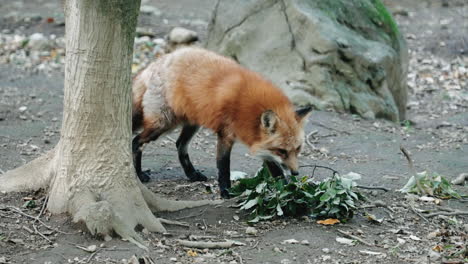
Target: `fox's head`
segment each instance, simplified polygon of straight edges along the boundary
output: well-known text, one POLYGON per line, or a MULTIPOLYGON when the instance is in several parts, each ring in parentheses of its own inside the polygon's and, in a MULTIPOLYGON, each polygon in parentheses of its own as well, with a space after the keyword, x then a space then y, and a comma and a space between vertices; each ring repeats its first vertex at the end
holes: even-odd
POLYGON ((262 113, 260 117, 260 140, 251 146, 250 149, 252 153, 266 160, 275 162, 278 165, 284 170, 289 170, 292 175, 298 175, 298 155, 301 151, 304 141, 304 131, 303 129, 304 121, 310 112, 312 107, 308 106, 295 111, 286 111, 276 112, 272 110, 267 110, 262 113))

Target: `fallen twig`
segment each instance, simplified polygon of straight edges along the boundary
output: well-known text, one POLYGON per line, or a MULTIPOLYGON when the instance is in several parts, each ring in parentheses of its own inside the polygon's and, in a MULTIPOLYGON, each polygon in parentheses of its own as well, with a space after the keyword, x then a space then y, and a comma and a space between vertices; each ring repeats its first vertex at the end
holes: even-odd
POLYGON ((412 204, 409 205, 412 211, 417 215, 428 223, 432 224, 433 225, 426 217, 416 210, 412 204))
POLYGON ((49 196, 47 195, 44 199, 44 201, 39 214, 36 218, 33 223, 34 223, 39 220, 43 213, 44 213, 46 206, 48 202, 49 196))
POLYGON ((367 205, 360 206, 361 209, 364 209, 378 207, 383 207, 391 219, 394 219, 394 217, 392 213, 395 213, 395 211, 385 203, 384 202, 380 200, 375 200, 377 201, 373 201, 371 204, 367 205))
POLYGON ((339 229, 337 229, 337 231, 346 236, 352 239, 354 239, 358 241, 363 244, 367 245, 368 246, 378 246, 374 244, 372 244, 366 241, 361 238, 350 233, 339 229))
POLYGON ((236 246, 240 246, 245 245, 245 244, 238 241, 230 240, 223 241, 221 242, 201 241, 196 241, 182 240, 178 239, 177 241, 180 245, 193 248, 198 248, 202 249, 209 248, 207 249, 224 248, 230 248, 236 246))
POLYGON ((400 144, 400 149, 401 151, 404 155, 407 160, 409 167, 411 175, 415 177, 416 185, 420 194, 427 194, 432 195, 432 192, 429 191, 423 188, 423 187, 419 181, 418 177, 417 179, 417 174, 412 160, 407 150, 401 145, 400 144))
POLYGON ((45 227, 50 230, 56 231, 56 232, 69 235, 73 233, 69 233, 61 231, 56 228, 54 228, 46 224, 41 220, 36 217, 33 216, 23 212, 23 211, 16 207, 12 206, 7 206, 7 208, 13 211, 31 219, 36 220, 45 227))
POLYGON ((305 139, 306 143, 311 149, 312 151, 316 150, 316 148, 312 143, 310 140, 310 136, 312 136, 318 132, 317 130, 314 130, 312 131, 306 135, 305 139))
POLYGON ((175 140, 169 136, 166 136, 166 138, 170 141, 174 143, 176 143, 176 140, 175 140))
POLYGON ((200 240, 214 239, 217 237, 215 236, 201 236, 193 235, 189 235, 189 237, 188 238, 193 241, 194 239, 195 241, 200 240))
POLYGON ((382 186, 370 186, 358 185, 355 187, 363 189, 378 190, 382 190, 386 192, 390 191, 391 190, 387 188, 382 186))
POLYGON ((38 230, 35 224, 33 224, 33 226, 35 233, 39 235, 46 240, 51 244, 53 244, 53 242, 43 234, 40 232, 38 230))
POLYGON ((89 263, 92 259, 100 250, 99 249, 97 250, 90 255, 87 260, 86 263, 89 263))
POLYGON ((313 169, 311 177, 314 177, 315 172, 316 168, 322 168, 330 170, 333 172, 333 176, 338 175, 340 175, 339 172, 329 167, 318 165, 302 165, 298 167, 313 167, 313 169))
POLYGON ((316 125, 326 129, 334 131, 348 135, 351 135, 351 133, 347 131, 344 131, 340 130, 330 127, 327 126, 315 121, 310 121, 316 125))
POLYGON ((450 212, 445 211, 441 211, 432 213, 426 215, 426 217, 432 217, 441 215, 448 216, 464 215, 468 215, 468 211, 454 210, 450 212))

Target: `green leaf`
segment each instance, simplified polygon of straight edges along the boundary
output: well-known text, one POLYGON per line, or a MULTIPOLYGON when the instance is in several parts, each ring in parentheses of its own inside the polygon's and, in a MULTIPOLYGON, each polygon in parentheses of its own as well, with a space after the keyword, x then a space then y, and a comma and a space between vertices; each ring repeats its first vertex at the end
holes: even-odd
POLYGON ((240 209, 245 210, 247 210, 251 208, 256 205, 257 205, 258 201, 257 199, 252 199, 254 200, 250 200, 245 203, 240 209))
POLYGON ((321 196, 320 197, 320 201, 325 202, 329 200, 330 198, 331 200, 331 197, 329 193, 327 192, 321 196))
POLYGON ((280 204, 278 204, 276 208, 277 214, 278 216, 282 216, 284 214, 282 209, 281 208, 280 204))
POLYGON ((256 217, 248 221, 250 223, 255 223, 259 222, 260 218, 261 217, 257 216, 256 217))
POLYGON ((258 193, 262 193, 265 189, 267 185, 267 183, 265 182, 258 184, 256 187, 255 191, 258 193))

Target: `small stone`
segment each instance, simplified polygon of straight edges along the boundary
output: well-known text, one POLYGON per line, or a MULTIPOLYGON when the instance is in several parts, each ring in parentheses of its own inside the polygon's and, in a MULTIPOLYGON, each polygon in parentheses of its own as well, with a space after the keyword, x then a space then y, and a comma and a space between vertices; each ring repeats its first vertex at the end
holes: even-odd
POLYGON ((287 259, 283 259, 279 262, 282 264, 288 264, 292 263, 291 260, 287 259))
POLYGON ((310 244, 308 240, 302 240, 300 243, 300 244, 305 245, 309 245, 310 244))
POLYGON ((27 44, 27 46, 33 50, 43 50, 48 48, 51 46, 48 39, 41 33, 33 33, 33 34, 29 36, 28 46, 27 44))
POLYGON ((276 246, 273 250, 274 252, 281 253, 281 250, 277 247, 276 246))
POLYGON ((26 111, 27 109, 27 107, 26 106, 22 106, 18 108, 19 112, 22 113, 26 111))
POLYGON ((322 248, 322 252, 327 253, 327 254, 330 253, 330 249, 328 248, 322 248))
POLYGON ((252 227, 247 227, 245 232, 247 233, 245 234, 253 235, 257 235, 258 231, 256 228, 252 227))
POLYGON ((297 244, 300 242, 294 239, 287 239, 289 240, 285 240, 280 243, 283 244, 297 244))
POLYGON ((153 39, 153 43, 155 43, 157 45, 165 45, 166 43, 166 41, 164 39, 160 38, 155 38, 157 39, 153 39))
POLYGON ((187 44, 195 41, 198 40, 198 35, 195 31, 189 30, 185 28, 179 27, 174 27, 169 34, 169 41, 176 44, 187 44))
POLYGON ((169 261, 176 262, 177 260, 177 258, 173 257, 169 259, 171 260, 169 261))

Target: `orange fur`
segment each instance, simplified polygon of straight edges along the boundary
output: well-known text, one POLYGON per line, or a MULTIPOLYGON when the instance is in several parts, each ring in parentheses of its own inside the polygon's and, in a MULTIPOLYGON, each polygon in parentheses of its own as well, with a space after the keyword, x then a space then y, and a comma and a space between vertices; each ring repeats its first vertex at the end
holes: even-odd
MULTIPOLYGON (((302 117, 298 117, 291 102, 280 89, 258 74, 239 65, 233 60, 199 48, 183 48, 161 58, 152 64, 135 78, 133 87, 134 105, 134 111, 143 110, 143 134, 147 135, 152 134, 149 130, 164 126, 170 129, 182 122, 206 127, 223 136, 233 140, 239 140, 247 145, 253 153, 261 150, 265 150, 278 156, 275 149, 281 148, 288 151, 288 157, 281 158, 283 164, 297 171, 297 156, 303 142, 302 117), (261 114, 269 110, 275 113, 275 121, 274 133, 270 133, 261 127, 261 114)), ((144 140, 141 142, 147 142, 152 139, 144 140)))

